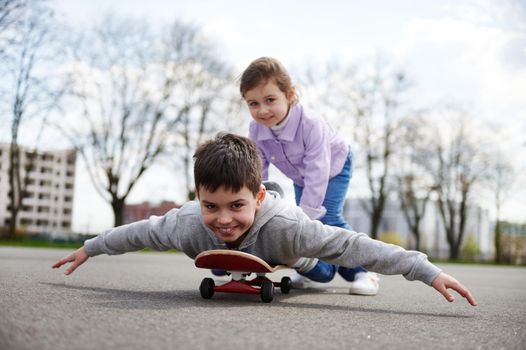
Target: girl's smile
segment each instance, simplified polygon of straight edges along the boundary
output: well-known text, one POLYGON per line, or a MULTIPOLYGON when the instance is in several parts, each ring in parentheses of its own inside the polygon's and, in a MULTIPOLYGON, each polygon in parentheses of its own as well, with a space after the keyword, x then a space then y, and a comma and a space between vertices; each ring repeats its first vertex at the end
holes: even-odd
POLYGON ((281 91, 273 79, 264 82, 254 88, 247 91, 244 96, 251 115, 255 121, 270 128, 275 126, 282 122, 287 116, 291 102, 285 93, 281 91))

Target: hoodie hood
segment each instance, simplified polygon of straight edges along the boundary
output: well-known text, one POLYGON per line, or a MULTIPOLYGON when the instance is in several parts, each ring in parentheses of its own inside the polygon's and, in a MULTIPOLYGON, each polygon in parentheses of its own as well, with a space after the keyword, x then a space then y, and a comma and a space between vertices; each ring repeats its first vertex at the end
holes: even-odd
POLYGON ((278 214, 287 208, 283 200, 267 194, 260 208, 257 212, 253 224, 249 230, 245 238, 241 243, 237 249, 242 250, 255 243, 256 242, 261 228, 270 220, 278 214))

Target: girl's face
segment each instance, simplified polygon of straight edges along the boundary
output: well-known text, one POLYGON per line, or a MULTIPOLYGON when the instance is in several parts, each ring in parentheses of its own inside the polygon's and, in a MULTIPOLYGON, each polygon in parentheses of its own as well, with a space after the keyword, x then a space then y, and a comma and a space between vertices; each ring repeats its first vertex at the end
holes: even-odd
MULTIPOLYGON (((279 88, 273 79, 269 79, 268 81, 262 83, 254 88, 247 91, 244 97, 251 115, 256 122, 270 128, 279 124, 285 119, 288 113, 292 98, 288 96, 282 91, 279 88)), ((288 94, 292 97, 292 92, 288 94)))

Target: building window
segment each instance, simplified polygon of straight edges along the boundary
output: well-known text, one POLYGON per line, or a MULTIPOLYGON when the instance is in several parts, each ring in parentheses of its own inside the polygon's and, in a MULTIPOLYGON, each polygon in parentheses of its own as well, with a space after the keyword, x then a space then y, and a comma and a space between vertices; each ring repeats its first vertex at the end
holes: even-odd
POLYGON ((31 219, 27 218, 22 218, 20 221, 21 225, 32 225, 33 221, 31 219))
POLYGON ((49 207, 39 206, 38 205, 37 212, 40 213, 48 213, 49 211, 49 207))

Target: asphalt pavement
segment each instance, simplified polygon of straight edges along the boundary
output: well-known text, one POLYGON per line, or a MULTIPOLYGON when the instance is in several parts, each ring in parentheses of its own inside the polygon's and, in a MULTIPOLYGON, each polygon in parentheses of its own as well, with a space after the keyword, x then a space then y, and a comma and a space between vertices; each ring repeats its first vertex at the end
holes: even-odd
MULTIPOLYGON (((455 302, 449 303, 431 288, 420 282, 409 282, 400 276, 381 276, 379 295, 371 297, 348 295, 347 282, 338 277, 328 284, 317 284, 309 290, 293 290, 288 294, 282 294, 277 290, 272 304, 262 303, 257 295, 216 294, 209 300, 202 299, 198 289, 202 278, 211 276, 209 271, 194 267, 192 260, 180 253, 137 252, 118 256, 100 256, 90 259, 71 276, 64 276, 63 271, 50 268, 55 261, 67 254, 69 250, 56 249, 0 247, 0 349, 128 349, 296 349, 526 349, 526 268, 472 265, 443 264, 439 266, 466 285, 477 299, 479 307, 472 307, 458 296, 455 302)), ((285 270, 268 276, 277 280, 291 271, 285 270)))

